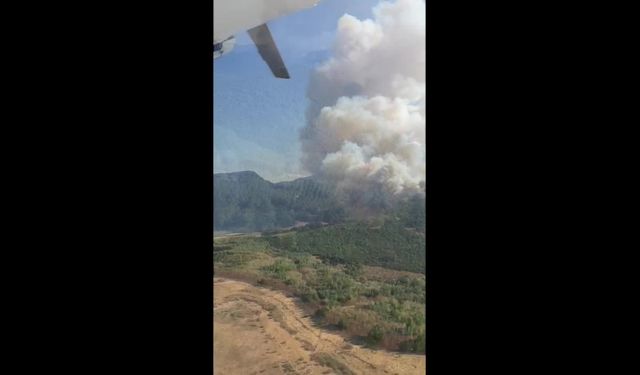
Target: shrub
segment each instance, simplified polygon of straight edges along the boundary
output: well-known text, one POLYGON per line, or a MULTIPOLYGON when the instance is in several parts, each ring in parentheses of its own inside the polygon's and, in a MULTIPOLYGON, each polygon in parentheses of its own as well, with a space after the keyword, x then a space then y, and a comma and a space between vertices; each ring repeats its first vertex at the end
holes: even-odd
POLYGON ((327 312, 327 308, 326 307, 322 307, 317 310, 316 311, 314 315, 317 317, 322 318, 324 318, 327 312))
POLYGON ((384 335, 382 329, 377 325, 370 330, 368 336, 367 334, 366 340, 367 344, 371 346, 377 346, 382 340, 384 335))

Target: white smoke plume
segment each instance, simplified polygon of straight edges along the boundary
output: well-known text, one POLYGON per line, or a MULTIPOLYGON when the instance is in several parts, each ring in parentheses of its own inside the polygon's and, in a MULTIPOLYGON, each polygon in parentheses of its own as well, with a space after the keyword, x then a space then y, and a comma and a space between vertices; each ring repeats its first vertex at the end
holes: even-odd
POLYGON ((397 0, 393 2, 381 1, 373 10, 374 19, 359 20, 347 14, 339 19, 336 39, 333 49, 333 57, 317 68, 312 75, 307 95, 311 103, 307 112, 307 124, 301 134, 304 167, 311 173, 327 178, 336 183, 337 187, 351 196, 366 200, 370 198, 362 195, 384 195, 395 196, 424 191, 425 172, 425 72, 426 62, 425 39, 426 25, 424 0, 397 0))

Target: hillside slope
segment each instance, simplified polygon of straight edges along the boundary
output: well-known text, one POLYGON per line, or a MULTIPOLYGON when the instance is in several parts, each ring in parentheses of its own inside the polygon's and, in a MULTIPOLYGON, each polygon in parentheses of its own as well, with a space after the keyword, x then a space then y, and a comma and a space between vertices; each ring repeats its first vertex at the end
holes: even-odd
POLYGON ((401 227, 413 228, 424 234, 426 217, 425 208, 425 199, 421 194, 388 200, 389 205, 384 209, 350 205, 339 199, 333 186, 313 177, 307 177, 285 182, 271 183, 252 171, 214 174, 214 231, 252 232, 293 227, 297 222, 316 223, 324 222, 330 224, 342 223, 348 220, 367 221, 392 218, 401 227))
POLYGON ((306 222, 336 222, 342 219, 344 215, 344 211, 336 201, 332 188, 309 177, 287 182, 272 183, 260 177, 257 173, 250 171, 214 174, 214 230, 257 231, 294 226, 297 221, 306 222))

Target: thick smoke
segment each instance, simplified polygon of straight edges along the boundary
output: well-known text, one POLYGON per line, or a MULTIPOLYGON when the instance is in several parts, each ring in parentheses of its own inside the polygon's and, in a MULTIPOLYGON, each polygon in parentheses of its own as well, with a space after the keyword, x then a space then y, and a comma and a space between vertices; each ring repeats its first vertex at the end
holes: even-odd
POLYGON ((369 204, 424 190, 425 173, 425 5, 424 0, 397 0, 393 2, 382 2, 373 9, 374 19, 359 20, 347 14, 340 18, 332 58, 317 68, 312 75, 307 95, 311 103, 307 112, 307 124, 301 135, 304 167, 310 172, 333 181, 350 199, 369 204))

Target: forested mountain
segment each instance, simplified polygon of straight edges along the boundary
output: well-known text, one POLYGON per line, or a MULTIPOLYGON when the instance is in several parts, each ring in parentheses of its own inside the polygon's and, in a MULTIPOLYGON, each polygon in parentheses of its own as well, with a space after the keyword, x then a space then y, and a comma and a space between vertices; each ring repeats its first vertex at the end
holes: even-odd
POLYGON ((304 222, 322 222, 333 223, 344 219, 344 209, 337 203, 332 187, 308 177, 286 182, 274 183, 265 180, 253 171, 214 174, 214 230, 251 231, 256 231, 294 226, 297 221, 304 222))
POLYGON ((367 221, 379 219, 392 218, 401 226, 415 229, 420 232, 425 232, 425 204, 424 197, 418 195, 399 200, 385 210, 379 210, 376 214, 365 217, 351 215, 358 210, 347 206, 336 197, 335 190, 330 184, 311 177, 307 177, 285 182, 271 183, 252 171, 214 174, 214 230, 246 232, 259 231, 291 227, 298 222, 335 224, 350 219, 358 221, 367 221))

